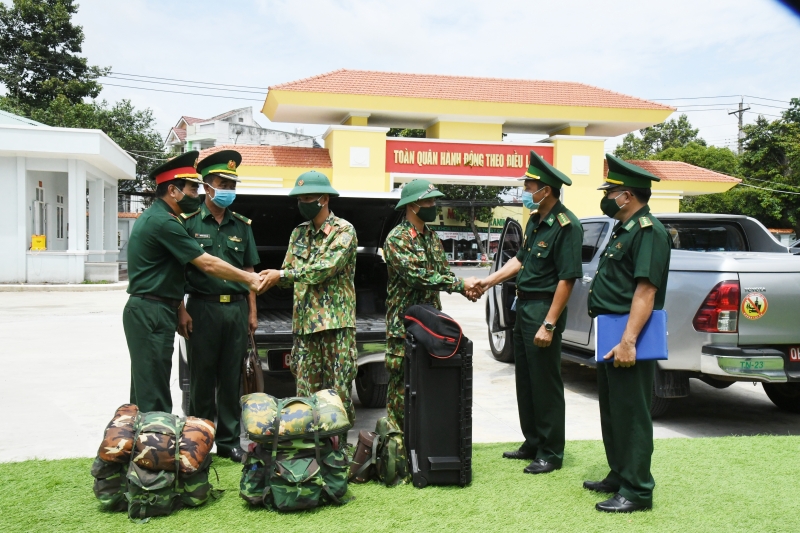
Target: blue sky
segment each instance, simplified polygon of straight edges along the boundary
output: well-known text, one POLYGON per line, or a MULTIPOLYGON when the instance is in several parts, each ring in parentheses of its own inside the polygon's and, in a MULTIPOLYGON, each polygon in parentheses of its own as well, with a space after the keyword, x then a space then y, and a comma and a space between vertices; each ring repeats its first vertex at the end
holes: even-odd
MULTIPOLYGON (((736 118, 727 114, 743 94, 753 110, 777 116, 787 101, 800 95, 800 20, 774 0, 752 0, 647 2, 642 0, 613 2, 514 0, 445 2, 412 0, 402 2, 297 0, 289 1, 251 0, 209 1, 81 0, 77 22, 83 25, 86 38, 83 52, 93 64, 113 67, 113 72, 258 87, 264 87, 341 68, 576 81, 679 106, 692 105, 689 118, 711 144, 735 146, 736 118), (718 99, 666 100, 726 95, 718 99)), ((270 123, 259 111, 264 91, 254 88, 255 94, 215 93, 236 99, 212 98, 106 86, 101 96, 110 101, 129 97, 137 107, 152 107, 163 134, 183 115, 209 117, 233 108, 254 105, 257 119, 264 126, 290 130, 294 126, 270 123)), ((155 89, 213 93, 199 89, 107 79, 108 84, 147 86, 155 89)), ((320 134, 325 127, 304 125, 305 133, 320 134)), ((754 121, 755 113, 745 113, 745 122, 754 121)), ((606 146, 611 149, 620 139, 610 139, 606 146)))

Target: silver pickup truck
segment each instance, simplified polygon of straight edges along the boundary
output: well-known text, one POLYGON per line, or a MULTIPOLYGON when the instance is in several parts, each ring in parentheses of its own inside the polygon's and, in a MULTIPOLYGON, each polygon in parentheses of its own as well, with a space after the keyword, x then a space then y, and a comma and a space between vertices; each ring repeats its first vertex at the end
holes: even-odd
MULTIPOLYGON (((655 418, 666 413, 671 399, 689 395, 689 378, 698 379, 721 390, 737 381, 760 382, 768 396, 779 409, 800 413, 800 257, 774 239, 765 227, 756 220, 745 216, 692 214, 660 214, 656 217, 664 224, 672 239, 670 270, 665 306, 668 316, 668 360, 659 362, 654 383, 652 413, 655 418)), ((587 310, 588 292, 602 251, 607 246, 615 221, 607 217, 583 218, 583 277, 577 281, 568 304, 566 328, 563 334, 562 359, 594 367, 595 332, 587 310)), ((514 279, 493 288, 488 295, 486 314, 491 351, 497 360, 513 363, 511 332, 515 316, 510 309, 516 289, 514 279)), ((517 253, 523 233, 518 221, 507 219, 492 269, 496 270, 517 253)))

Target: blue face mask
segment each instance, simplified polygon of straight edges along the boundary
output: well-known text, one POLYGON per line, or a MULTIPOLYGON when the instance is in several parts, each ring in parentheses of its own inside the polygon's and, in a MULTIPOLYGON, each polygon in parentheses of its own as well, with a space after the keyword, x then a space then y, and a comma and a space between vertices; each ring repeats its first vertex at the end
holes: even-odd
POLYGON ((535 202, 533 198, 533 193, 524 190, 521 197, 524 207, 532 211, 536 210, 540 207, 540 202, 535 202))
POLYGON ((207 184, 205 186, 210 188, 214 190, 215 194, 211 201, 216 205, 221 208, 226 208, 230 206, 233 202, 235 200, 236 194, 235 190, 221 189, 217 189, 207 184))

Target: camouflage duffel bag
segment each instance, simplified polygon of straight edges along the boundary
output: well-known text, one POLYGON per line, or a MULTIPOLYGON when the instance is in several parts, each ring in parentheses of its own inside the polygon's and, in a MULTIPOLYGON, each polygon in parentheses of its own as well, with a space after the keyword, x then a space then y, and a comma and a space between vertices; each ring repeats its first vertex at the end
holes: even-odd
POLYGON ((176 447, 177 436, 182 432, 183 422, 179 416, 163 412, 150 412, 141 414, 137 422, 137 431, 132 454, 132 462, 139 467, 153 471, 159 471, 176 472, 176 459, 178 455, 176 447))
POLYGON ((254 442, 270 444, 275 436, 282 440, 312 435, 317 430, 319 438, 341 434, 350 429, 351 425, 341 399, 335 389, 321 390, 309 397, 293 397, 279 400, 265 393, 255 393, 241 397, 242 413, 242 423, 249 438, 254 442), (281 423, 275 423, 279 418, 281 423))
POLYGON ((121 463, 126 464, 129 462, 132 449, 135 431, 135 424, 138 413, 137 405, 125 404, 117 409, 114 416, 105 429, 103 440, 98 451, 98 458, 108 463, 121 463))

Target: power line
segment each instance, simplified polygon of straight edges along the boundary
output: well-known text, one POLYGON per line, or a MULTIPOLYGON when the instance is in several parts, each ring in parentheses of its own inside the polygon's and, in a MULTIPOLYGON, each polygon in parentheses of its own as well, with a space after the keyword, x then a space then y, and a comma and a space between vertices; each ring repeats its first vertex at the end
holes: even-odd
POLYGON ((112 72, 110 73, 125 76, 130 76, 142 78, 146 78, 159 80, 174 81, 188 83, 196 83, 208 85, 213 85, 227 87, 234 87, 250 89, 259 89, 265 91, 269 90, 269 87, 242 86, 240 85, 226 84, 211 82, 167 78, 134 74, 118 72, 112 72))
POLYGON ((742 95, 749 98, 778 102, 781 103, 791 104, 791 102, 786 102, 786 101, 768 98, 761 97, 748 95, 742 95))
POLYGON ((131 86, 107 83, 103 83, 103 85, 151 91, 178 94, 200 96, 216 98, 233 99, 243 101, 263 102, 263 99, 251 99, 220 95, 216 95, 197 93, 193 93, 181 91, 173 91, 161 89, 131 86))
POLYGON ((721 96, 705 96, 695 97, 673 98, 648 98, 649 100, 664 101, 687 100, 707 99, 728 98, 735 98, 741 95, 723 95, 721 96))
POLYGON ((103 76, 103 78, 113 79, 141 83, 157 84, 160 85, 175 86, 197 88, 209 90, 235 92, 239 93, 260 94, 264 94, 261 92, 233 89, 210 87, 199 85, 194 85, 178 83, 172 83, 156 81, 142 80, 138 79, 114 76, 103 76))
POLYGON ((737 185, 772 192, 783 194, 800 195, 800 192, 783 191, 751 185, 744 183, 738 183, 737 185))

